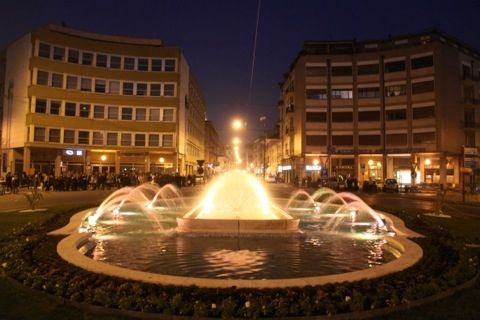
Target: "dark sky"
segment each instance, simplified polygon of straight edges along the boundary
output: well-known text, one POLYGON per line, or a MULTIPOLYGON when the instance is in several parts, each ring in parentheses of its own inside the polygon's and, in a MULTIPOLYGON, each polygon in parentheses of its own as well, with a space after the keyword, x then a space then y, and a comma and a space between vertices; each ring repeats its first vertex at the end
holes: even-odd
POLYGON ((214 123, 226 143, 231 135, 228 124, 236 114, 247 118, 247 136, 249 140, 263 133, 258 118, 267 114, 269 128, 273 127, 277 119, 278 83, 300 49, 304 40, 376 39, 394 35, 416 32, 435 26, 480 49, 480 0, 442 1, 431 1, 305 0, 262 0, 252 101, 249 106, 248 96, 257 8, 257 0, 202 0, 112 1, 20 0, 14 1, 10 0, 0 5, 0 47, 4 47, 17 38, 35 27, 63 21, 70 27, 93 32, 131 36, 160 38, 168 46, 180 47, 203 91, 207 104, 207 115, 214 123))

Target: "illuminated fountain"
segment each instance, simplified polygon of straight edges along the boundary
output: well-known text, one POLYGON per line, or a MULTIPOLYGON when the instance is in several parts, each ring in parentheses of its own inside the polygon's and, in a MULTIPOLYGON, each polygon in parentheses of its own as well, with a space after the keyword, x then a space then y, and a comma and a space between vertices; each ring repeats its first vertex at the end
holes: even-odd
POLYGON ((183 217, 177 219, 178 226, 177 231, 184 232, 235 234, 258 234, 287 233, 298 232, 299 219, 295 219, 284 211, 270 203, 269 198, 263 186, 255 177, 239 171, 231 171, 220 177, 207 191, 201 202, 183 217))
POLYGON ((222 175, 205 187, 205 192, 201 197, 190 199, 183 196, 178 189, 170 185, 160 187, 149 183, 135 188, 127 187, 114 192, 96 209, 83 213, 80 231, 68 237, 59 244, 59 254, 68 261, 80 267, 116 276, 163 284, 208 286, 213 287, 272 287, 314 285, 336 281, 349 281, 379 276, 407 268, 421 257, 421 251, 405 237, 413 234, 402 227, 402 222, 389 215, 376 212, 355 195, 350 193, 338 193, 324 187, 311 194, 304 190, 297 190, 287 199, 272 199, 257 178, 241 171, 231 171, 222 175), (403 259, 407 247, 415 256, 403 259))

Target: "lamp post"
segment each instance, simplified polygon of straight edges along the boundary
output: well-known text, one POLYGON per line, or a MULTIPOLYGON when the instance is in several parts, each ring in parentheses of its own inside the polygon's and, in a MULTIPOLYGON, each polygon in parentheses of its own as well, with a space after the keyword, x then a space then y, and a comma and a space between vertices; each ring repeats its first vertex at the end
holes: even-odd
POLYGON ((263 155, 263 178, 265 181, 266 177, 266 143, 267 138, 266 127, 266 116, 262 116, 258 119, 263 123, 264 132, 264 136, 263 155))

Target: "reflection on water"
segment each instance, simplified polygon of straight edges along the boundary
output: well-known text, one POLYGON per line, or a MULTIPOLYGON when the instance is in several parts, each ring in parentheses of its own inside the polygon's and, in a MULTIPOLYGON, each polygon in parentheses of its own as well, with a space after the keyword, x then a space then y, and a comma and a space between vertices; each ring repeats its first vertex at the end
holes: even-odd
POLYGON ((147 233, 143 234, 119 234, 113 237, 99 237, 95 248, 90 254, 93 259, 128 268, 157 273, 182 276, 233 279, 267 279, 315 276, 341 273, 368 268, 393 260, 394 256, 388 251, 381 250, 385 240, 381 239, 366 240, 324 233, 308 234, 302 237, 272 237, 250 238, 220 237, 193 237, 170 234, 147 233))

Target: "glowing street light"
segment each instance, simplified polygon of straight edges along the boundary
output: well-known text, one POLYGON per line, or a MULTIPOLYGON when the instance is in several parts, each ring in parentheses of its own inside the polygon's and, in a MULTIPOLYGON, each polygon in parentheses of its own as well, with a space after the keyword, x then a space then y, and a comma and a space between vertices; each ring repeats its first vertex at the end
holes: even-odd
POLYGON ((107 160, 107 156, 105 155, 101 155, 100 159, 102 160, 100 161, 106 161, 107 160))
POLYGON ((244 122, 240 119, 234 119, 232 122, 232 128, 235 130, 239 130, 243 128, 244 126, 244 122))
POLYGON ((238 145, 242 142, 241 141, 238 137, 235 137, 232 142, 233 142, 234 145, 238 145))

